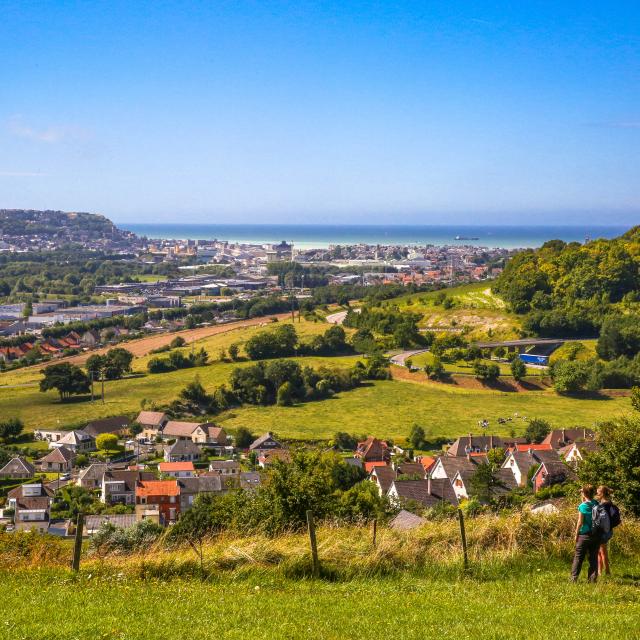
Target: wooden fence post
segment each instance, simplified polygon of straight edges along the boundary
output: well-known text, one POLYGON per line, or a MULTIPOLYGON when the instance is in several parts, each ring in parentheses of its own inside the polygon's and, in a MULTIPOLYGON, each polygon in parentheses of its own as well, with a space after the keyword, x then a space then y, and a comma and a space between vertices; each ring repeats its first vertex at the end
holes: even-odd
POLYGON ((306 512, 312 559, 312 565, 313 577, 319 577, 319 565, 316 535, 312 510, 307 510, 306 512))
POLYGON ((72 567, 73 571, 78 572, 80 567, 80 559, 82 548, 82 541, 84 518, 84 514, 80 511, 77 517, 74 548, 73 553, 72 567))
POLYGON ((376 544, 377 530, 377 519, 373 519, 372 530, 372 544, 375 549, 376 544))
POLYGON ((464 518, 462 510, 458 508, 458 515, 463 552, 463 562, 465 574, 468 570, 468 557, 466 536, 464 518))

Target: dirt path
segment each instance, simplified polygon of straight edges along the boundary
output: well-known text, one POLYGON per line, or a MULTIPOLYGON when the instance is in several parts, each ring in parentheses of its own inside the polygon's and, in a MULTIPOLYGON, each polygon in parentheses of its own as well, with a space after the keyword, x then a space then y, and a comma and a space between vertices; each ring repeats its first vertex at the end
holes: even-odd
MULTIPOLYGON (((281 320, 291 317, 287 312, 268 316, 218 325, 174 332, 158 334, 118 344, 117 346, 127 349, 137 357, 145 356, 153 350, 169 344, 176 336, 180 336, 188 343, 212 336, 229 332, 242 328, 247 327, 271 324, 268 318, 275 317, 281 320)), ((92 355, 106 353, 111 346, 68 357, 53 360, 52 363, 67 362, 75 364, 83 364, 92 355)), ((24 369, 42 368, 43 364, 41 363, 24 369)))

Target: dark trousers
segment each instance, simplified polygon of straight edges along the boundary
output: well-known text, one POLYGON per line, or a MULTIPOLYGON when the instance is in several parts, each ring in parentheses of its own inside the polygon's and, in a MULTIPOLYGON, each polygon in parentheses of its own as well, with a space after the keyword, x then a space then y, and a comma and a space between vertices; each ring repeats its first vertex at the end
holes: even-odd
POLYGON ((588 557, 588 580, 592 582, 596 581, 598 573, 598 561, 599 539, 590 535, 579 535, 576 544, 575 553, 571 572, 572 580, 576 581, 579 577, 584 560, 588 557))

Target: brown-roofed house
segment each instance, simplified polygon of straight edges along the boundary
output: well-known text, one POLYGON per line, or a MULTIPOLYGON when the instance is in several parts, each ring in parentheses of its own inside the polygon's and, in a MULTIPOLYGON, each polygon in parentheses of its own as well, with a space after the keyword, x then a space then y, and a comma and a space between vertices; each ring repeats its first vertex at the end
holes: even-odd
POLYGON ((142 431, 138 436, 140 439, 153 440, 158 436, 168 419, 165 413, 154 411, 141 411, 136 418, 136 422, 142 427, 142 431))
POLYGON ((387 443, 372 436, 369 436, 366 440, 358 443, 356 451, 354 455, 365 462, 385 461, 389 461, 391 456, 387 443))
POLYGON ((550 444, 555 450, 560 449, 575 442, 594 439, 595 435, 593 431, 583 428, 574 428, 572 429, 556 429, 551 431, 542 442, 545 444, 550 444))
POLYGON ((15 479, 28 479, 33 477, 35 473, 35 467, 23 457, 18 456, 11 459, 0 469, 0 478, 15 479))
POLYGON ((119 436, 123 436, 129 434, 130 422, 126 416, 115 416, 115 417, 100 419, 89 422, 83 430, 87 434, 95 438, 99 435, 106 433, 113 434, 119 436))
POLYGON ((41 471, 45 472, 62 473, 67 473, 71 471, 73 464, 74 453, 65 446, 54 447, 47 455, 37 461, 37 463, 41 471))
POLYGON ((469 454, 480 453, 485 453, 492 449, 500 447, 504 447, 504 442, 502 438, 498 436, 488 435, 476 435, 470 434, 466 436, 459 437, 449 448, 446 453, 450 457, 463 457, 469 454))

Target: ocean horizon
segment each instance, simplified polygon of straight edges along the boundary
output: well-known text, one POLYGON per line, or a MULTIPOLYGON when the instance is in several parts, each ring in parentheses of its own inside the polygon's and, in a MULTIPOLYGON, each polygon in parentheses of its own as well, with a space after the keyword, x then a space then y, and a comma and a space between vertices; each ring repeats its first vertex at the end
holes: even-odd
POLYGON ((388 245, 466 245, 509 249, 538 247, 548 240, 559 239, 569 242, 583 242, 587 239, 612 238, 623 234, 629 227, 625 225, 529 225, 523 226, 491 225, 376 225, 266 224, 216 224, 150 223, 142 224, 118 223, 118 227, 148 238, 182 240, 220 240, 245 244, 268 244, 286 241, 301 249, 326 248, 331 245, 375 244, 388 245))

